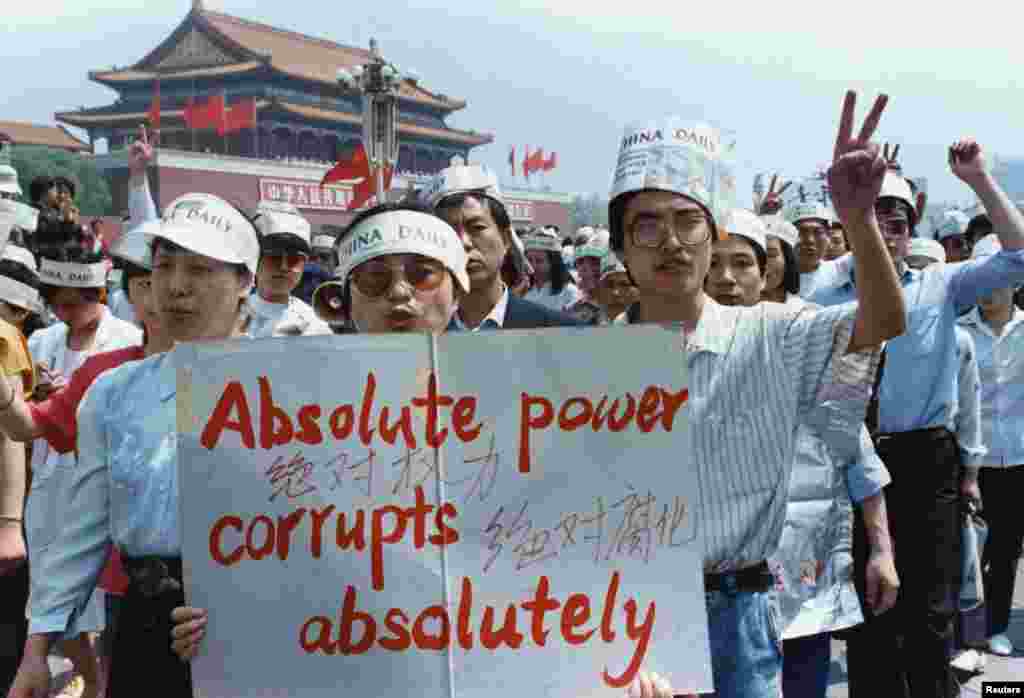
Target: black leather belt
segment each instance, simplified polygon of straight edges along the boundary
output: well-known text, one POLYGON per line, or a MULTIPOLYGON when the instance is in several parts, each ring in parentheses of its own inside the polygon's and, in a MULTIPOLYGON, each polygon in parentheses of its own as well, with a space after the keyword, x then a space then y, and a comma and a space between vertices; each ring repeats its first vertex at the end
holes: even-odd
POLYGON ((882 443, 900 441, 935 441, 947 439, 953 436, 946 426, 935 427, 899 432, 877 434, 873 437, 876 445, 882 443))
POLYGON ((721 573, 705 573, 704 578, 706 592, 727 591, 759 592, 768 591, 775 585, 775 579, 766 562, 762 562, 756 565, 739 570, 721 573))

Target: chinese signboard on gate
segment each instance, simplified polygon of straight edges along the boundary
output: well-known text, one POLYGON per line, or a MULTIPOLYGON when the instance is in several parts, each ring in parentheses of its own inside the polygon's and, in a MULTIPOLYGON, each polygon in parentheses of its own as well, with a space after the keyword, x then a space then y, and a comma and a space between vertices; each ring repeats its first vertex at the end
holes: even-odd
POLYGON ((260 201, 282 202, 291 204, 299 208, 346 212, 353 193, 350 188, 333 185, 322 188, 317 181, 268 178, 260 178, 260 201))
POLYGON ((677 334, 652 326, 583 331, 564 329, 543 332, 349 335, 289 339, 286 362, 279 339, 184 345, 175 349, 184 568, 187 602, 210 611, 202 651, 192 664, 195 698, 269 697, 332 698, 342 693, 379 698, 618 698, 642 668, 666 675, 680 693, 712 690, 702 570, 700 477, 687 445, 688 389, 677 334), (503 362, 516 368, 515 385, 493 367, 503 362))
POLYGON ((511 199, 506 199, 505 204, 508 212, 512 221, 519 222, 532 222, 534 213, 533 208, 533 202, 511 199))

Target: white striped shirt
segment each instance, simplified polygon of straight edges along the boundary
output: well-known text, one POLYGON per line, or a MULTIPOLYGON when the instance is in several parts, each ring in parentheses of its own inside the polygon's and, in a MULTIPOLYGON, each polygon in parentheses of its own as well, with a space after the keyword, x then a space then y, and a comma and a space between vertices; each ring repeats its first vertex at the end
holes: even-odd
MULTIPOLYGON (((825 406, 828 417, 826 432, 830 445, 844 452, 856 448, 881 350, 847 354, 857 307, 853 303, 830 308, 797 308, 767 302, 751 307, 724 307, 707 298, 695 330, 685 336, 689 381, 688 426, 684 436, 698 468, 701 493, 699 528, 704 541, 704 570, 718 572, 743 568, 762 561, 776 551, 785 521, 788 491, 798 425, 813 407, 825 406)), ((629 322, 626 313, 617 322, 629 322)))

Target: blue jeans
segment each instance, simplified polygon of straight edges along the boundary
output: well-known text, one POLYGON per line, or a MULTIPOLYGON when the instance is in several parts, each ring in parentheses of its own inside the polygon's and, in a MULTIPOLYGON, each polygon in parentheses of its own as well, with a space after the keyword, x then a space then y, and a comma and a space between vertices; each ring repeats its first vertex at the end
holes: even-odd
POLYGON ((778 604, 773 592, 718 591, 706 593, 715 698, 780 698, 782 659, 782 645, 778 604))
POLYGON ((783 646, 784 650, 783 673, 783 693, 786 698, 825 698, 827 690, 830 670, 831 648, 831 635, 827 633, 784 640, 783 646))

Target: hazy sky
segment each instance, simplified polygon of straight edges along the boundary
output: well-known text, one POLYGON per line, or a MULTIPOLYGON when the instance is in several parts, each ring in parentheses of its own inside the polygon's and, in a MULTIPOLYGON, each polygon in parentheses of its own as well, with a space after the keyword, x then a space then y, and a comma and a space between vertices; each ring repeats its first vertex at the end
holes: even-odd
MULTIPOLYGON (((735 131, 742 163, 739 189, 748 199, 754 172, 775 169, 791 176, 804 176, 831 157, 839 109, 845 88, 859 90, 861 116, 881 90, 892 96, 878 137, 902 143, 901 158, 907 175, 928 177, 931 200, 971 200, 946 166, 946 146, 960 135, 975 135, 991 153, 1024 155, 1020 125, 1024 94, 1020 90, 1022 11, 1005 2, 931 3, 922 11, 906 3, 859 0, 841 12, 835 2, 754 3, 719 0, 698 5, 637 0, 616 4, 561 0, 522 0, 492 4, 459 0, 412 0, 408 4, 298 0, 206 0, 211 9, 362 47, 376 36, 385 56, 403 68, 416 69, 427 88, 466 99, 470 106, 449 119, 451 125, 495 134, 495 144, 474 150, 473 158, 496 167, 510 185, 507 155, 512 144, 521 162, 523 145, 558 151, 559 166, 545 181, 559 191, 606 192, 624 124, 671 114, 711 120, 735 131)), ((190 9, 190 0, 136 0, 75 0, 44 3, 10 0, 3 9, 1 118, 52 123, 54 111, 112 103, 114 92, 88 81, 86 71, 133 64, 168 35, 190 9)))

